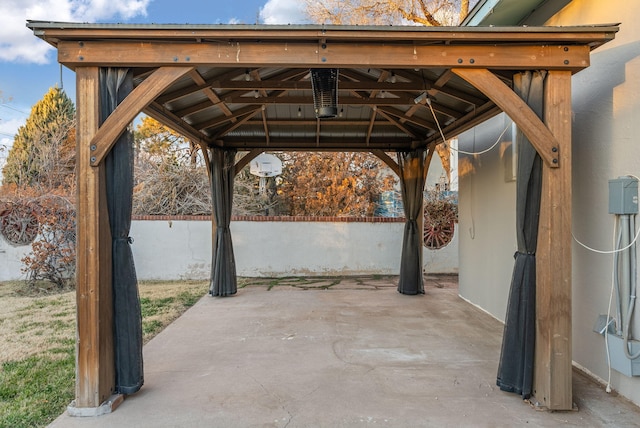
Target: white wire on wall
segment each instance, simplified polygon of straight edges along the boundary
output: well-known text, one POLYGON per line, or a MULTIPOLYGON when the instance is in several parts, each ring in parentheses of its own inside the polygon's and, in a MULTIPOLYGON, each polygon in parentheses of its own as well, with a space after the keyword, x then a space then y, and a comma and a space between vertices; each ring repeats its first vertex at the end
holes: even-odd
MULTIPOLYGON (((575 241, 577 243, 586 249, 595 253, 602 254, 614 254, 619 253, 625 251, 633 246, 637 241, 640 236, 640 226, 634 235, 634 239, 626 246, 622 248, 610 250, 601 250, 593 248, 585 244, 576 238, 572 230, 572 237, 575 241)), ((640 178, 636 176, 631 174, 627 174, 626 176, 634 178, 640 182, 640 178)), ((615 231, 615 224, 614 229, 615 231)), ((615 242, 614 245, 615 248, 615 242)))
POLYGON ((430 98, 426 97, 426 102, 430 110, 435 121, 442 139, 445 144, 452 150, 462 154, 469 155, 480 155, 488 152, 495 148, 499 143, 501 139, 507 130, 511 126, 509 123, 501 133, 494 144, 488 148, 484 150, 477 152, 469 152, 458 149, 453 147, 449 144, 447 144, 447 140, 445 137, 439 121, 432 106, 430 98))
MULTIPOLYGON (((608 372, 608 377, 605 390, 608 394, 612 391, 611 384, 611 373, 612 369, 611 358, 609 347, 609 327, 611 315, 614 291, 616 286, 616 278, 617 260, 614 256, 612 259, 612 264, 611 287, 607 311, 604 333, 607 362, 608 372)), ((595 253, 607 255, 616 254, 627 250, 635 245, 640 235, 640 226, 635 234, 633 239, 629 244, 622 248, 618 248, 613 250, 601 250, 593 248, 583 243, 572 233, 572 238, 580 245, 586 249, 595 253)), ((613 229, 613 239, 612 246, 616 248, 616 237, 619 226, 618 223, 618 216, 616 216, 613 229)), ((628 177, 634 178, 640 182, 640 179, 636 176, 632 174, 627 174, 628 177)))

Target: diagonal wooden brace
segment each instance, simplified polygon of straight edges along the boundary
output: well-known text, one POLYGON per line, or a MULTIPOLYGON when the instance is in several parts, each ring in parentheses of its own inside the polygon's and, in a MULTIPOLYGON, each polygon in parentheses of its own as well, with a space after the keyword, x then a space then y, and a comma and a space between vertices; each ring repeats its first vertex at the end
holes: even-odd
POLYGON ((472 69, 452 68, 453 72, 470 83, 488 97, 511 118, 530 141, 547 166, 555 168, 560 166, 559 145, 555 136, 543 122, 515 92, 487 69, 472 69))
POLYGON ((104 159, 120 136, 137 115, 165 90, 170 85, 182 76, 190 71, 194 67, 160 67, 156 71, 133 90, 127 97, 111 114, 100 127, 94 136, 90 143, 91 154, 90 163, 93 167, 99 165, 104 159))

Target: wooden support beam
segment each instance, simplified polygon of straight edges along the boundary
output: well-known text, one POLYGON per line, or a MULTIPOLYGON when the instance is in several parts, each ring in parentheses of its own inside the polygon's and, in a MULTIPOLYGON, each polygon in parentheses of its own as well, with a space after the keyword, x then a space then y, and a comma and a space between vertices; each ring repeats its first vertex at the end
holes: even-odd
MULTIPOLYGON (((243 95, 228 96, 228 94, 220 98, 228 104, 251 105, 266 105, 270 104, 297 105, 312 105, 314 100, 311 93, 308 95, 284 96, 271 94, 268 98, 243 95)), ((339 102, 342 105, 369 105, 374 102, 377 105, 398 106, 413 105, 415 97, 404 93, 399 93, 394 97, 366 97, 361 94, 350 97, 340 97, 339 102)), ((459 116, 459 112, 452 112, 451 109, 447 109, 447 113, 454 117, 459 116)), ((437 110, 435 104, 433 108, 437 110)))
POLYGON ((546 79, 544 103, 545 122, 559 143, 560 168, 550 168, 546 163, 543 169, 542 190, 538 242, 536 256, 536 336, 534 374, 534 395, 538 404, 551 410, 572 410, 572 310, 571 293, 572 261, 571 250, 572 246, 571 223, 572 214, 571 161, 571 72, 550 71, 546 79))
POLYGON ((540 119, 519 96, 496 76, 487 69, 466 69, 456 68, 451 70, 470 83, 488 97, 511 118, 530 141, 547 166, 554 168, 560 165, 558 156, 559 144, 554 135, 540 119))
POLYGON ((76 148, 77 182, 77 258, 76 263, 77 337, 76 396, 75 406, 79 408, 97 408, 110 397, 115 388, 115 363, 114 363, 111 247, 112 243, 106 197, 105 169, 104 164, 94 167, 90 166, 90 157, 95 156, 90 149, 90 144, 99 127, 100 108, 99 73, 98 67, 81 67, 76 69, 77 81, 77 144, 76 148))
POLYGON ((180 77, 189 72, 193 68, 189 67, 161 67, 134 89, 127 97, 109 116, 98 130, 91 141, 90 146, 93 150, 90 159, 91 165, 95 166, 102 162, 104 158, 111 149, 119 137, 138 114, 152 102, 155 98, 180 77))
POLYGON ((176 51, 176 42, 152 41, 120 41, 114 42, 89 40, 82 43, 61 40, 58 44, 58 61, 71 68, 99 64, 105 66, 136 67, 155 66, 195 66, 215 64, 221 67, 254 67, 257 63, 264 67, 321 67, 356 68, 366 64, 374 64, 379 68, 418 68, 435 67, 442 68, 541 69, 558 69, 577 70, 588 67, 590 46, 508 44, 460 45, 439 44, 435 45, 422 45, 414 43, 361 42, 355 50, 353 43, 335 41, 327 44, 325 49, 318 49, 318 41, 283 41, 247 40, 231 42, 226 41, 201 43, 187 42, 181 43, 176 51))

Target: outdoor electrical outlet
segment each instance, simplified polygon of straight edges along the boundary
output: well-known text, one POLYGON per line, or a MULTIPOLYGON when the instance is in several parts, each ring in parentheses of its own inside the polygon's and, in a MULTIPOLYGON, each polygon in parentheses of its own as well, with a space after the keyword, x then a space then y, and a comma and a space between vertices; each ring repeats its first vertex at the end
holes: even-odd
POLYGON ((609 180, 609 214, 627 215, 638 214, 638 180, 633 177, 627 176, 609 180))

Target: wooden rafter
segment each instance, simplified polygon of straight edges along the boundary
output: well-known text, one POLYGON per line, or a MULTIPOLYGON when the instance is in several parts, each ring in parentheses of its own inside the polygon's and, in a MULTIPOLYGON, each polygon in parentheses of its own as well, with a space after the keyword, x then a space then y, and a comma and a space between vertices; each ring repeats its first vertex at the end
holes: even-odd
POLYGON ((269 127, 267 119, 266 109, 262 107, 261 112, 263 128, 265 133, 265 140, 268 147, 270 140, 270 138, 269 127))
MULTIPOLYGON (((199 85, 192 85, 169 92, 158 97, 156 100, 159 104, 163 104, 168 103, 193 94, 209 87, 212 87, 211 82, 214 79, 206 79, 205 82, 199 85)), ((230 79, 238 77, 242 72, 238 70, 234 70, 228 72, 221 76, 217 76, 217 78, 230 79)))
MULTIPOLYGON (((435 122, 428 120, 416 117, 409 113, 409 111, 405 113, 402 111, 392 107, 383 106, 379 106, 378 110, 390 115, 394 116, 398 118, 400 123, 404 123, 409 122, 428 130, 436 130, 437 126, 435 122)), ((408 110, 412 110, 411 108, 408 110)))
MULTIPOLYGON (((261 97, 247 96, 223 97, 224 101, 230 104, 250 104, 254 105, 271 104, 286 104, 291 105, 312 104, 313 99, 311 95, 305 96, 275 96, 271 95, 265 98, 261 97)), ((394 97, 387 96, 383 98, 379 97, 371 98, 347 97, 340 97, 339 103, 346 105, 368 105, 372 103, 372 99, 375 104, 393 106, 405 105, 413 103, 414 97, 405 95, 394 97)))
POLYGON ((250 119, 262 109, 258 108, 253 111, 247 114, 243 117, 235 116, 234 117, 237 121, 229 125, 223 129, 217 131, 216 135, 213 138, 213 140, 218 140, 222 138, 230 132, 236 129, 250 119))
POLYGON ((378 108, 377 113, 379 114, 399 129, 414 139, 419 139, 418 135, 393 117, 389 114, 388 114, 383 110, 378 108))
POLYGON ((204 141, 203 135, 196 129, 182 121, 173 112, 154 102, 143 110, 144 113, 155 119, 191 140, 201 145, 204 141))
MULTIPOLYGON (((221 101, 219 97, 211 87, 206 86, 206 82, 205 80, 196 69, 190 71, 189 75, 194 82, 200 87, 203 87, 202 91, 208 98, 212 104, 220 109, 225 115, 229 117, 233 116, 231 110, 227 107, 225 103, 221 101)), ((234 121, 233 117, 231 120, 234 121)))
MULTIPOLYGON (((201 131, 219 126, 231 121, 231 117, 223 116, 221 117, 216 117, 216 118, 199 123, 193 125, 194 128, 201 131)), ((236 118, 247 115, 247 114, 258 111, 261 107, 255 105, 251 105, 246 107, 235 110, 232 117, 236 118)))
POLYGON ((369 146, 371 142, 371 139, 374 126, 376 121, 377 111, 377 107, 378 106, 374 105, 371 108, 371 114, 368 128, 365 140, 366 141, 366 145, 369 146))

